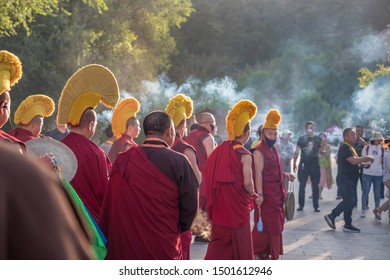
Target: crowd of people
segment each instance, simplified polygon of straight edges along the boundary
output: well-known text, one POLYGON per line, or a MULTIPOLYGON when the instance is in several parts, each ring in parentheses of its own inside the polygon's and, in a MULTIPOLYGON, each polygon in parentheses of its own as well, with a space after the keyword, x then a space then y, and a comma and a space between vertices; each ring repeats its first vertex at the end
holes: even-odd
MULTIPOLYGON (((189 260, 192 238, 195 234, 195 241, 209 243, 205 259, 279 259, 283 252, 283 232, 285 220, 285 201, 288 184, 296 179, 292 172, 297 172, 299 183, 299 211, 304 211, 306 183, 310 182, 314 212, 320 212, 319 202, 323 188, 331 188, 334 183, 331 162, 331 150, 324 133, 316 136, 314 122, 308 121, 305 125, 306 134, 299 138, 295 148, 291 142, 292 132, 288 130, 278 133, 282 116, 278 110, 272 108, 257 131, 259 139, 248 146, 251 133, 251 120, 257 115, 257 107, 251 100, 243 99, 236 103, 226 115, 227 140, 216 139, 216 118, 211 112, 200 112, 188 133, 189 120, 193 115, 193 100, 182 93, 171 98, 165 108, 148 113, 141 124, 137 116, 142 104, 135 98, 127 98, 119 102, 119 88, 115 77, 109 69, 101 65, 87 65, 73 74, 64 86, 57 106, 56 128, 44 134, 73 152, 77 162, 75 174, 67 180, 54 176, 52 169, 60 171, 67 166, 58 166, 54 155, 50 150, 39 158, 33 158, 28 155, 28 142, 41 138, 44 119, 56 111, 54 100, 43 94, 29 96, 19 105, 14 115, 15 128, 7 133, 1 129, 10 118, 11 88, 22 76, 21 62, 18 57, 7 51, 0 51, 0 149, 3 155, 0 159, 0 171, 5 182, 0 185, 0 199, 7 202, 0 212, 1 231, 12 233, 24 227, 23 234, 1 234, 0 259, 158 259, 189 260), (90 140, 96 132, 97 119, 95 108, 99 103, 114 110, 110 126, 106 130, 107 140, 99 146, 90 140), (146 138, 142 145, 134 142, 142 130, 146 138), (25 176, 15 175, 22 166, 25 176), (37 250, 35 245, 43 243, 43 250, 37 250), (201 221, 202 226, 194 227, 195 221, 201 221), (254 219, 251 224, 252 210, 254 219)), ((345 231, 358 232, 351 222, 351 212, 357 201, 356 188, 359 177, 362 181, 362 216, 366 214, 371 183, 374 187, 375 207, 373 211, 376 219, 381 220, 381 212, 389 210, 389 200, 379 206, 383 184, 390 189, 390 156, 388 147, 379 131, 367 142, 351 128, 346 128, 338 153, 338 171, 336 181, 343 201, 324 219, 335 230, 335 219, 344 211, 345 231)))

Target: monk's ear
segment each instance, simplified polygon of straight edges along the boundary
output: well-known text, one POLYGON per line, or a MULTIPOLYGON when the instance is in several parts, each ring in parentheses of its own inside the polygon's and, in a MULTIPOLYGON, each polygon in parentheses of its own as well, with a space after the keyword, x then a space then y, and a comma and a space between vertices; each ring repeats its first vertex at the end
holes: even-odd
POLYGON ((94 121, 90 121, 88 124, 88 130, 92 131, 94 126, 94 121))

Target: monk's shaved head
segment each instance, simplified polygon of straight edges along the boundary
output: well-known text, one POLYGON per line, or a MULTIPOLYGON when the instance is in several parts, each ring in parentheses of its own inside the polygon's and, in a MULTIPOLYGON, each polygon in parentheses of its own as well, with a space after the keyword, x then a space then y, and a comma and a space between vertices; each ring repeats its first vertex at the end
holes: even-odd
POLYGON ((93 109, 89 108, 83 114, 81 118, 79 126, 80 128, 84 128, 88 126, 88 125, 91 121, 96 122, 97 118, 96 113, 93 109))
POLYGON ((206 112, 199 114, 199 123, 208 122, 215 122, 215 118, 214 118, 213 114, 206 112))

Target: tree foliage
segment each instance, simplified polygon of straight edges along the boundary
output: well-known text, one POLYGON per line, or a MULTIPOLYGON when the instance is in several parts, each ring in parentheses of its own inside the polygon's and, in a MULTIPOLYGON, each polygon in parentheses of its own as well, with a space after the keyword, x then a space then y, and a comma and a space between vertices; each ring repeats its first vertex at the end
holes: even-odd
MULTIPOLYGON (((61 2, 66 2, 63 0, 32 0, 28 1, 10 0, 2 0, 0 7, 0 37, 15 35, 17 34, 17 30, 21 25, 29 35, 31 33, 30 26, 38 16, 52 16, 57 14, 60 10, 65 13, 68 11, 61 9, 61 2)), ((107 9, 107 7, 104 0, 83 0, 84 3, 91 7, 96 8, 100 12, 107 9)))

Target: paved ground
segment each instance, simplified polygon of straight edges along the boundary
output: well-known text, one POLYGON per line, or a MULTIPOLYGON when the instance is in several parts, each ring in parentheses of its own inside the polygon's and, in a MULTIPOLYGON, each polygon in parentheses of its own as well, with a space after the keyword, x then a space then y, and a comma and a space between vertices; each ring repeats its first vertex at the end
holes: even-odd
MULTIPOLYGON (((374 207, 373 194, 372 190, 369 199, 369 205, 370 209, 367 213, 365 218, 360 218, 360 212, 361 206, 358 202, 358 208, 353 210, 353 224, 357 227, 361 229, 361 233, 351 233, 343 232, 344 221, 340 216, 336 221, 336 230, 331 230, 326 223, 324 219, 324 215, 329 213, 339 202, 336 198, 337 187, 335 186, 330 190, 324 190, 322 194, 323 198, 320 202, 321 213, 313 212, 312 202, 308 197, 311 193, 309 184, 306 188, 306 196, 305 209, 300 212, 296 212, 293 220, 285 223, 285 229, 283 233, 284 247, 284 254, 280 259, 287 260, 301 260, 316 259, 339 260, 357 260, 361 259, 370 260, 390 260, 390 227, 388 213, 382 213, 382 221, 375 220, 372 210, 374 207)), ((207 248, 206 244, 191 243, 191 259, 203 259, 207 248)), ((298 182, 296 179, 295 186, 295 190, 296 204, 298 195, 298 182)), ((358 198, 360 203, 361 194, 360 192, 361 188, 359 183, 358 188, 358 198)))

